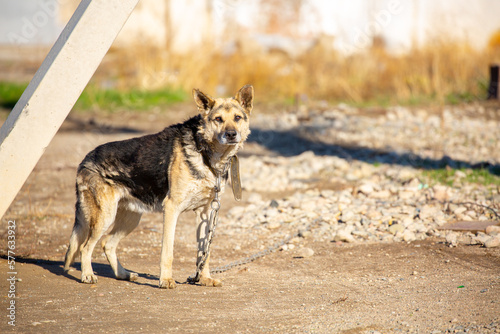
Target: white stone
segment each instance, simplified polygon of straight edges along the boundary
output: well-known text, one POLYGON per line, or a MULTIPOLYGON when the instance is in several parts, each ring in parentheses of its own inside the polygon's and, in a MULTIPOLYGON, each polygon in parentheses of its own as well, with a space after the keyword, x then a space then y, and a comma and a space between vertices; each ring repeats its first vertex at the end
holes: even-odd
POLYGON ((358 191, 366 195, 369 195, 374 192, 375 188, 373 184, 369 183, 364 183, 358 187, 358 191))
POLYGON ((416 236, 415 236, 414 232, 407 230, 405 230, 403 234, 403 240, 407 242, 415 241, 416 240, 416 236))
POLYGON ((488 248, 492 248, 500 246, 500 236, 496 236, 488 239, 484 244, 485 247, 488 248))
POLYGON ((335 236, 334 241, 341 241, 350 243, 354 243, 355 241, 355 240, 350 231, 346 229, 341 229, 339 230, 338 230, 335 236))
POLYGON ((305 247, 297 250, 296 253, 298 257, 302 257, 305 258, 310 257, 314 255, 314 250, 310 248, 306 247, 305 247))

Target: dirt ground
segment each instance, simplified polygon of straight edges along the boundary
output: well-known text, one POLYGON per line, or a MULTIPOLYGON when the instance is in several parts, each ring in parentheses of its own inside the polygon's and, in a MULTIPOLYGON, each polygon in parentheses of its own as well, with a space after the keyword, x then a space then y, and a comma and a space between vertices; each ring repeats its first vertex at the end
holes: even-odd
MULTIPOLYGON (((0 263, 1 319, 0 332, 39 333, 74 332, 131 333, 135 332, 156 333, 164 332, 195 333, 261 333, 268 332, 291 333, 423 333, 456 332, 489 333, 500 332, 500 248, 484 248, 477 246, 459 246, 451 249, 440 239, 433 238, 407 243, 348 244, 336 242, 319 242, 306 238, 300 242, 315 251, 312 257, 300 258, 295 251, 278 251, 254 262, 215 276, 223 280, 223 288, 210 288, 186 284, 186 278, 194 272, 195 250, 195 228, 192 214, 182 216, 176 232, 174 276, 178 283, 176 290, 158 289, 161 219, 159 214, 145 214, 139 227, 121 243, 118 253, 124 266, 140 274, 137 282, 116 281, 100 247, 94 254, 94 269, 99 279, 98 285, 79 284, 80 264, 67 275, 63 273, 62 262, 73 223, 74 197, 74 180, 77 166, 87 152, 99 144, 159 130, 169 124, 183 119, 187 116, 178 112, 180 105, 165 113, 153 112, 146 114, 123 113, 100 116, 97 124, 90 113, 71 115, 50 145, 2 221, 0 232, 2 244, 0 263), (15 263, 9 263, 7 256, 8 221, 15 221, 15 263), (15 300, 15 326, 9 325, 10 305, 15 300)), ((234 246, 244 243, 245 234, 231 239, 215 238, 213 247, 212 266, 222 265, 261 250, 234 246)), ((229 192, 224 195, 222 216, 235 203, 229 192)), ((245 154, 266 154, 256 143, 246 146, 245 154)))

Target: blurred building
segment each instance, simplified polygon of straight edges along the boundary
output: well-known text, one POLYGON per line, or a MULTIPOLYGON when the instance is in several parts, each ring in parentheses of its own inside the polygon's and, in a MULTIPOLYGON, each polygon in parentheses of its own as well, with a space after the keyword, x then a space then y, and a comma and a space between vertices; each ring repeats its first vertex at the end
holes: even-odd
MULTIPOLYGON (((230 53, 234 46, 280 50, 293 56, 301 53, 319 40, 338 51, 348 54, 362 51, 377 43, 392 52, 403 52, 414 46, 422 45, 430 40, 454 38, 467 41, 477 48, 483 48, 494 31, 500 29, 500 0, 442 0, 438 1, 426 0, 254 0, 141 0, 116 41, 116 46, 151 44, 181 53, 196 50, 200 45, 209 43, 230 53)), ((0 45, 49 45, 53 43, 78 4, 80 0, 0 0, 0 45)))

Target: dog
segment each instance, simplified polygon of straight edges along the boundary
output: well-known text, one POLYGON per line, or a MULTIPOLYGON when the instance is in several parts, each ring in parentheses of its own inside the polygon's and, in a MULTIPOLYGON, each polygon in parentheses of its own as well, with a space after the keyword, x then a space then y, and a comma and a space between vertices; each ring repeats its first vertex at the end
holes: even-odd
MULTIPOLYGON (((77 169, 75 221, 65 259, 64 269, 66 273, 79 253, 81 257, 81 283, 97 284, 97 278, 93 271, 91 261, 94 248, 105 232, 111 227, 111 232, 102 239, 102 247, 117 279, 135 281, 138 275, 123 268, 116 255, 116 249, 120 241, 137 227, 143 212, 162 211, 164 222, 160 266, 159 288, 176 288, 172 273, 174 237, 177 220, 181 213, 191 210, 196 212, 197 219, 198 265, 201 258, 209 229, 208 222, 218 174, 221 174, 221 193, 228 178, 227 167, 231 158, 237 154, 250 134, 249 119, 253 106, 254 91, 252 85, 245 85, 232 98, 214 98, 193 88, 193 95, 199 114, 182 123, 170 126, 158 133, 121 141, 111 142, 97 147, 86 156, 77 169)), ((204 286, 222 286, 221 280, 210 277, 209 255, 196 282, 204 286)))

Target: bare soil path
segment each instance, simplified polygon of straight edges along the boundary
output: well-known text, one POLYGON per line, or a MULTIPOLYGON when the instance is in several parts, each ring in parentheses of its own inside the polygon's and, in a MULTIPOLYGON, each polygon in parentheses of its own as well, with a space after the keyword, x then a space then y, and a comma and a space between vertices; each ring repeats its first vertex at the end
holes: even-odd
MULTIPOLYGON (((210 288, 185 284, 187 277, 194 272, 195 248, 195 227, 192 215, 187 214, 182 217, 177 230, 174 266, 174 277, 179 284, 176 290, 162 290, 158 288, 161 218, 160 214, 146 214, 138 228, 120 244, 119 255, 125 267, 140 274, 138 282, 115 281, 100 248, 94 252, 94 267, 99 279, 98 285, 79 284, 79 265, 67 275, 63 274, 62 263, 73 222, 75 168, 86 153, 98 144, 139 135, 141 131, 152 132, 184 117, 174 112, 165 115, 110 115, 99 121, 110 126, 100 129, 85 115, 72 116, 55 138, 17 197, 1 224, 0 292, 3 297, 0 303, 0 332, 35 333, 71 332, 76 333, 98 332, 103 333, 266 333, 440 333, 449 332, 500 333, 500 249, 460 245, 451 249, 442 239, 435 237, 408 243, 362 243, 352 244, 328 241, 322 242, 307 237, 300 240, 300 247, 285 251, 278 251, 252 263, 218 275, 223 281, 223 288, 210 288), (7 256, 8 220, 16 222, 15 275, 11 275, 7 256), (9 306, 15 300, 15 327, 8 324, 9 306), (300 257, 298 251, 304 247, 311 248, 315 254, 309 257, 300 257), (17 279, 13 285, 7 279, 12 276, 17 279), (8 297, 14 287, 15 298, 8 297)), ((220 236, 214 240, 212 266, 222 265, 261 250, 245 243, 251 230, 230 237, 220 236)), ((222 218, 235 203, 229 192, 224 195, 222 218)), ((247 147, 246 154, 267 154, 256 143, 247 147)), ((271 245, 276 240, 259 240, 262 244, 271 245)), ((224 229, 223 219, 219 228, 224 229)))

